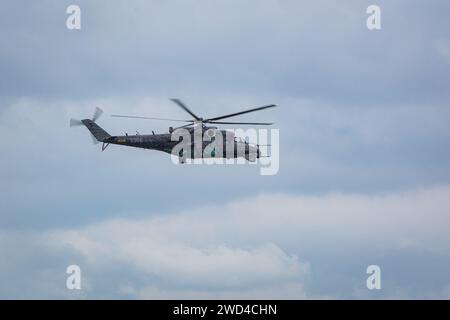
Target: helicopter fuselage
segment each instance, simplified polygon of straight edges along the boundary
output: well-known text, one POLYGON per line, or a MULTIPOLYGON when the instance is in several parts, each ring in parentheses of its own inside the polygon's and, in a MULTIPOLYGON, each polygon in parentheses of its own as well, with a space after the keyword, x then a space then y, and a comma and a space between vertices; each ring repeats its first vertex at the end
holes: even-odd
MULTIPOLYGON (((248 142, 235 139, 234 136, 227 139, 227 134, 222 134, 224 140, 221 145, 223 149, 222 153, 216 151, 215 137, 208 141, 201 141, 201 154, 195 153, 195 149, 200 143, 195 144, 193 135, 190 143, 185 145, 185 149, 189 148, 191 149, 189 153, 184 152, 179 154, 178 156, 182 157, 188 154, 190 159, 198 158, 213 157, 234 158, 243 157, 250 161, 256 161, 250 156, 253 152, 258 159, 260 154, 258 147, 250 144, 248 142), (206 151, 209 146, 211 152, 206 151)), ((172 141, 172 134, 168 133, 164 133, 162 134, 141 134, 116 136, 112 136, 103 140, 104 145, 113 144, 160 151, 171 154, 177 144, 179 144, 181 140, 172 141)))

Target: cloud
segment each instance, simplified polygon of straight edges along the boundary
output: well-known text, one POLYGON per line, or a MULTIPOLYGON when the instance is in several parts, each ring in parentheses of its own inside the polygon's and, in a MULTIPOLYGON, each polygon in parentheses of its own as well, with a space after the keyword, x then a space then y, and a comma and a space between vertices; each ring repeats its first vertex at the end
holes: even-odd
MULTIPOLYGON (((181 289, 186 288, 216 291, 233 291, 284 285, 297 282, 309 272, 309 264, 300 262, 296 255, 289 255, 272 243, 261 244, 247 248, 234 247, 221 242, 199 245, 189 244, 189 238, 184 241, 172 239, 168 236, 171 227, 163 224, 155 228, 156 221, 112 221, 83 230, 75 231, 67 231, 51 234, 48 242, 64 246, 68 246, 83 256, 88 267, 107 268, 109 264, 119 263, 150 276, 165 287, 181 289)), ((134 290, 148 290, 138 287, 134 290)), ((181 224, 178 228, 184 228, 181 224)))
POLYGON ((5 6, 0 19, 5 27, 0 29, 1 38, 11 44, 0 53, 2 72, 0 91, 2 97, 12 96, 92 98, 105 96, 161 93, 203 97, 205 92, 250 94, 269 97, 275 94, 326 100, 343 106, 354 103, 447 101, 448 75, 432 42, 448 37, 448 23, 444 12, 448 12, 448 3, 439 0, 435 5, 425 6, 419 1, 381 1, 383 28, 378 32, 369 32, 365 26, 366 10, 371 1, 347 1, 343 3, 331 3, 327 1, 260 1, 256 8, 252 2, 233 1, 182 1, 160 2, 136 1, 131 4, 127 1, 117 1, 113 7, 106 1, 78 1, 82 11, 82 26, 80 31, 72 32, 65 28, 66 8, 71 2, 63 1, 53 5, 42 5, 39 1, 25 8, 18 2, 8 2, 5 6))
POLYGON ((170 297, 209 298, 215 297, 228 298, 241 291, 240 297, 295 298, 316 297, 371 297, 365 287, 365 269, 368 264, 380 264, 384 273, 391 275, 384 277, 382 297, 394 297, 401 291, 402 296, 419 297, 429 291, 438 296, 448 288, 450 279, 445 272, 445 261, 450 259, 450 236, 447 231, 450 226, 450 185, 434 188, 379 196, 345 195, 334 194, 319 197, 280 195, 267 195, 231 203, 225 206, 212 206, 200 207, 179 212, 138 219, 112 219, 85 227, 46 233, 44 237, 46 245, 60 251, 67 247, 81 257, 80 264, 88 271, 91 294, 101 295, 96 285, 102 286, 102 273, 114 279, 114 288, 109 287, 115 294, 139 298, 166 298, 170 297), (401 280, 404 267, 414 274, 420 267, 399 262, 395 264, 395 270, 387 258, 390 254, 411 260, 436 260, 430 267, 440 271, 434 274, 433 269, 425 270, 417 282, 421 287, 412 291, 401 280), (314 283, 314 279, 325 277, 331 272, 337 282, 347 282, 333 294, 329 284, 314 283), (429 288, 435 277, 441 277, 443 288, 429 288), (109 274, 118 267, 121 273, 109 274))
MULTIPOLYGON (((80 101, 51 99, 17 99, 0 110, 0 134, 5 137, 0 143, 3 154, 0 169, 4 227, 50 228, 73 225, 81 225, 113 216, 126 216, 131 213, 158 213, 179 210, 186 206, 197 207, 204 203, 224 203, 263 193, 287 193, 324 194, 335 191, 356 193, 381 193, 446 183, 450 176, 449 164, 450 154, 449 148, 450 129, 447 125, 450 115, 446 108, 433 106, 410 106, 350 107, 339 109, 332 105, 314 101, 281 97, 273 100, 280 104, 280 108, 255 115, 255 120, 273 120, 280 129, 280 172, 274 177, 260 177, 256 166, 174 166, 167 155, 159 152, 114 146, 101 153, 99 145, 93 146, 86 128, 68 128, 69 119, 90 117, 95 106, 101 106, 106 112, 98 123, 112 134, 134 133, 137 129, 140 133, 165 132, 170 123, 118 120, 108 116, 114 113, 126 113, 180 118, 185 115, 164 96, 149 96, 137 98, 115 98, 80 101), (208 185, 214 185, 214 192, 209 192, 207 197, 199 197, 208 185)), ((197 101, 190 102, 197 113, 212 116, 237 110, 239 106, 249 106, 263 104, 259 97, 244 96, 226 97, 210 95, 202 98, 197 109, 197 101), (208 108, 208 101, 215 101, 216 107, 208 108)))
MULTIPOLYGON (((251 2, 227 1, 116 2, 79 0, 82 12, 82 29, 75 33, 65 28, 67 0, 50 5, 37 1, 25 6, 19 1, 4 2, 0 14, 0 35, 6 44, 0 52, 0 141, 1 252, 7 252, 8 259, 0 261, 0 295, 22 297, 77 297, 64 288, 65 266, 78 260, 84 271, 84 295, 88 297, 225 297, 229 296, 302 297, 374 297, 363 287, 365 266, 374 261, 383 266, 386 290, 379 296, 448 296, 448 251, 447 186, 450 178, 448 60, 449 2, 379 1, 382 11, 382 31, 370 33, 365 26, 367 0, 342 3, 262 0, 256 8, 251 2), (185 116, 166 99, 179 96, 199 115, 213 116, 268 103, 280 104, 279 110, 249 115, 241 120, 274 121, 281 130, 281 166, 278 176, 260 178, 257 167, 174 167, 165 154, 111 146, 103 153, 91 145, 87 130, 68 130, 68 118, 90 117, 95 106, 101 106, 108 113, 126 113, 178 118, 185 116)), ((165 131, 170 123, 118 121, 105 116, 98 122, 112 133, 165 131)))

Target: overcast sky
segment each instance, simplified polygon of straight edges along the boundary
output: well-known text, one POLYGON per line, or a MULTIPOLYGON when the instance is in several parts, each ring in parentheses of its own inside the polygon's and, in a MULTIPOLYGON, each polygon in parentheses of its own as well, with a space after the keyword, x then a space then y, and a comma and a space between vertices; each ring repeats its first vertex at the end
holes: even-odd
POLYGON ((228 1, 39 1, 3 1, 0 10, 0 201, 0 298, 450 298, 450 89, 450 3, 446 1, 302 1, 294 0, 228 1), (106 112, 97 123, 112 134, 165 132, 172 123, 111 118, 114 113, 183 118, 187 115, 167 99, 179 97, 196 113, 207 118, 273 102, 280 107, 244 116, 238 120, 274 122, 280 133, 280 170, 276 176, 260 176, 258 166, 175 166, 166 153, 113 146, 102 152, 84 128, 69 128, 69 118, 89 118, 97 105, 106 112), (77 263, 82 269, 82 291, 66 290, 66 266, 77 263), (366 267, 372 264, 381 266, 382 290, 366 289, 366 267), (371 3, 380 5, 382 30, 368 31, 366 9, 371 3), (72 3, 81 7, 81 30, 66 29, 66 8, 72 3))

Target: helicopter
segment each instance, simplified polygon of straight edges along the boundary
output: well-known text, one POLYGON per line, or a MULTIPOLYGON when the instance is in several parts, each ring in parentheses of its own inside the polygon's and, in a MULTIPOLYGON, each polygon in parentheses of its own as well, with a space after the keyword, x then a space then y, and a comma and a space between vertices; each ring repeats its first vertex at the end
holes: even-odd
POLYGON ((174 98, 170 100, 190 115, 194 119, 188 120, 113 114, 112 117, 121 118, 143 119, 152 120, 161 120, 188 123, 177 128, 169 127, 168 133, 150 134, 118 135, 112 136, 96 123, 104 111, 97 107, 91 119, 75 120, 77 119, 70 119, 70 127, 79 126, 84 126, 90 131, 94 143, 103 143, 102 152, 111 144, 140 148, 161 151, 166 153, 173 154, 173 150, 179 143, 179 139, 174 139, 173 135, 180 129, 183 129, 192 137, 200 131, 201 137, 206 136, 206 142, 202 139, 200 144, 202 152, 191 152, 196 142, 190 142, 182 148, 176 154, 179 158, 179 163, 186 163, 186 159, 192 159, 209 157, 232 158, 238 158, 243 157, 248 161, 253 162, 262 156, 260 149, 260 145, 255 145, 235 136, 233 132, 218 129, 214 124, 264 125, 265 127, 274 123, 258 122, 239 122, 221 121, 221 120, 240 115, 276 107, 275 103, 242 111, 206 119, 198 116, 194 113, 179 99, 174 98), (215 152, 215 148, 212 148, 211 152, 204 152, 208 146, 210 141, 214 141, 219 137, 225 137, 222 146, 223 152, 215 152))

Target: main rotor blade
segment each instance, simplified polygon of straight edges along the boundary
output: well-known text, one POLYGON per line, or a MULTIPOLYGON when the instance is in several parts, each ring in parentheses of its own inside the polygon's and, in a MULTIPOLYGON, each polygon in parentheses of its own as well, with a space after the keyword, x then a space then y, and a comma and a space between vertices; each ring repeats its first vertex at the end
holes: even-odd
POLYGON ((99 117, 103 114, 103 110, 98 107, 96 107, 92 120, 93 122, 97 122, 95 121, 98 120, 99 117))
POLYGON ((129 118, 140 119, 160 120, 170 121, 183 122, 193 122, 193 120, 189 120, 173 119, 167 118, 149 117, 137 116, 119 115, 111 115, 111 117, 129 118))
POLYGON ((205 123, 220 124, 233 124, 250 125, 272 125, 275 123, 267 123, 249 122, 231 122, 213 121, 204 121, 205 123))
POLYGON ((173 98, 169 100, 173 101, 175 103, 188 113, 195 119, 198 120, 202 120, 196 115, 182 103, 179 99, 173 98))
POLYGON ((239 115, 257 111, 266 109, 274 107, 276 107, 276 105, 272 104, 273 105, 269 105, 255 108, 239 112, 222 116, 211 118, 205 120, 203 121, 218 120, 236 116, 239 115))

